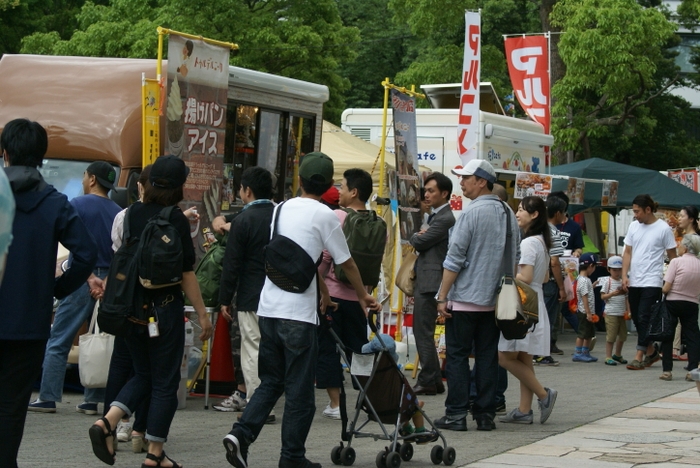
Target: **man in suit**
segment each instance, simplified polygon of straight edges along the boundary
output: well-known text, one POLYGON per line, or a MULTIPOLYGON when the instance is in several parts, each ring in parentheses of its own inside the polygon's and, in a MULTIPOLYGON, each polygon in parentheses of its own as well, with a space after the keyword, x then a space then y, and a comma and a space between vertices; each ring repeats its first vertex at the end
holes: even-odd
POLYGON ((413 331, 422 369, 419 375, 417 385, 413 388, 417 395, 434 395, 445 391, 434 341, 435 326, 437 315, 437 304, 435 297, 440 287, 442 276, 442 265, 447 253, 448 243, 448 231, 455 223, 455 219, 448 203, 452 192, 452 181, 442 173, 434 172, 425 179, 424 190, 424 197, 432 212, 428 219, 428 227, 422 229, 411 237, 410 243, 420 253, 416 262, 416 277, 414 289, 414 312, 413 331))

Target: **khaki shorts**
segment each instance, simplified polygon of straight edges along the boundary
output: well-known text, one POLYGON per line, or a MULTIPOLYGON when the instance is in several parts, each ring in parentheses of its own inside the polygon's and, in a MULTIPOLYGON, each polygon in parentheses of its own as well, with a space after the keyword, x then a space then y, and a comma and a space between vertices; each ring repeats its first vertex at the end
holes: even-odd
POLYGON ((606 315, 605 319, 606 329, 606 341, 609 343, 613 343, 617 341, 625 342, 627 338, 627 326, 626 321, 623 316, 614 316, 606 315))

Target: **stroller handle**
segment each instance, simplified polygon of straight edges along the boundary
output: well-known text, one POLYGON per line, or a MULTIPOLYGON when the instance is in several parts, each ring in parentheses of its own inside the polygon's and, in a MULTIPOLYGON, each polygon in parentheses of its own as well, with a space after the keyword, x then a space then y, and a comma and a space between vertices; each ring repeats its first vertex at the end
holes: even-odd
POLYGON ((376 324, 377 311, 369 309, 367 319, 371 330, 374 334, 378 334, 378 330, 376 324))

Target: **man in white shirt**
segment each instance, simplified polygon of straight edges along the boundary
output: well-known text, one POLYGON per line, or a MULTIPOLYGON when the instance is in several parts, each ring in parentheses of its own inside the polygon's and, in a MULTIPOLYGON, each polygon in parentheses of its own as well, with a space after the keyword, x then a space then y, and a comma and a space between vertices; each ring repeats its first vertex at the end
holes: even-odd
MULTIPOLYGON (((293 293, 282 290, 266 277, 258 308, 259 325, 261 334, 258 370, 261 383, 246 407, 240 420, 223 440, 227 461, 237 468, 247 468, 248 447, 258 436, 270 412, 281 395, 285 393, 285 406, 281 433, 282 445, 279 468, 320 468, 320 464, 305 459, 305 443, 315 412, 314 377, 318 348, 317 339, 318 311, 332 305, 324 282, 313 281, 307 290, 301 293, 293 293), (318 300, 317 283, 321 289, 321 305, 318 300)), ((274 232, 292 240, 305 250, 312 259, 317 260, 325 248, 345 272, 355 291, 363 310, 371 309, 378 310, 380 306, 374 298, 366 292, 358 269, 350 254, 339 220, 332 210, 318 201, 333 183, 333 161, 324 153, 314 152, 305 156, 299 169, 301 196, 287 201, 277 207, 273 216, 272 225, 280 217, 274 232)))
POLYGON ((652 305, 660 299, 662 294, 664 253, 671 259, 676 257, 676 245, 673 233, 669 225, 654 216, 659 205, 648 195, 638 195, 633 201, 633 212, 636 220, 630 226, 624 241, 625 245, 623 256, 622 276, 623 286, 628 292, 631 316, 637 330, 638 338, 636 358, 625 367, 631 370, 643 370, 659 360, 660 356, 647 336, 652 305))

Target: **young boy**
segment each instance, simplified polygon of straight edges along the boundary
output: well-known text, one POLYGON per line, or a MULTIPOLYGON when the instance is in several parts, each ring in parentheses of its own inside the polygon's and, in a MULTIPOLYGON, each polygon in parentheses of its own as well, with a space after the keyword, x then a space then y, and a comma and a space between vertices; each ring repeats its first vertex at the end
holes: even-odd
POLYGON ((576 343, 575 353, 572 359, 575 362, 595 362, 599 359, 590 355, 590 346, 591 340, 595 335, 595 329, 593 315, 595 312, 595 301, 593 289, 594 287, 589 277, 595 270, 596 264, 595 256, 589 253, 585 253, 579 259, 579 275, 576 284, 576 290, 578 302, 577 315, 579 325, 576 343))
POLYGON ((601 278, 602 287, 601 292, 601 298, 606 304, 604 313, 606 328, 606 357, 605 364, 613 366, 618 363, 625 364, 628 361, 622 358, 622 347, 627 338, 627 332, 626 321, 624 317, 629 308, 627 293, 623 290, 622 279, 622 258, 618 256, 609 257, 607 264, 611 277, 601 278), (613 344, 615 344, 615 354, 612 354, 613 344))

